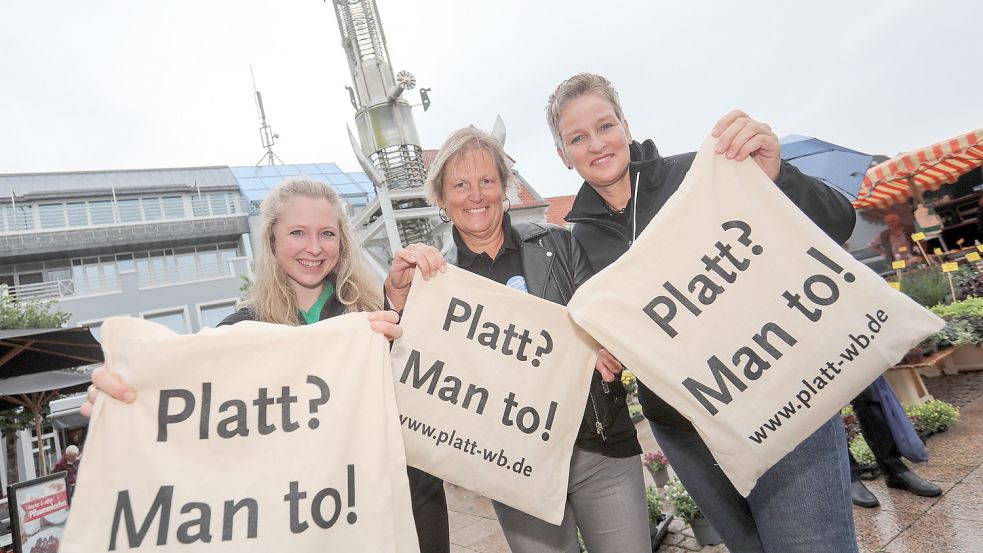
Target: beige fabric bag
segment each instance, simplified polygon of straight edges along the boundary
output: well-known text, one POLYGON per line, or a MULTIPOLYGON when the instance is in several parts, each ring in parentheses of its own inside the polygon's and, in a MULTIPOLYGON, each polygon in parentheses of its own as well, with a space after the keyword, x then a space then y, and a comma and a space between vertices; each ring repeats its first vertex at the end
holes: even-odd
POLYGON ((450 266, 448 272, 426 282, 417 273, 402 317, 403 337, 395 343, 392 353, 394 377, 408 463, 447 481, 472 490, 554 524, 560 524, 564 511, 572 449, 582 420, 596 356, 596 343, 573 323, 564 307, 450 266))
POLYGON ((739 163, 713 153, 714 139, 706 140, 682 184, 627 253, 582 286, 568 306, 574 319, 636 374, 639 379, 691 421, 736 489, 746 496, 763 473, 830 418, 881 373, 898 361, 912 345, 943 327, 943 321, 898 292, 827 237, 770 181, 751 159, 739 163))
POLYGON ((370 330, 365 314, 360 312, 301 327, 245 322, 191 335, 179 335, 159 325, 138 319, 114 318, 102 326, 107 364, 138 390, 138 399, 132 406, 100 396, 93 413, 62 553, 123 550, 238 552, 377 551, 400 553, 418 553, 386 340, 370 330))

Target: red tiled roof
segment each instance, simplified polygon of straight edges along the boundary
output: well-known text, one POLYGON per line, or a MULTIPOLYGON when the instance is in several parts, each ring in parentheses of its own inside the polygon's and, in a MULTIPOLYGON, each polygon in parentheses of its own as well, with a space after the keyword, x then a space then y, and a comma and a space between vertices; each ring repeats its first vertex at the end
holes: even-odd
POLYGON ((544 198, 547 204, 547 223, 554 224, 563 226, 567 223, 564 218, 571 208, 577 195, 570 195, 568 196, 561 196, 544 198))
POLYGON ((438 150, 423 150, 422 155, 423 163, 425 168, 428 172, 430 167, 434 161, 438 150))
MULTIPOLYGON (((538 207, 546 205, 532 189, 532 188, 518 172, 513 170, 517 177, 513 179, 520 202, 510 207, 513 208, 525 208, 538 207)), ((424 166, 428 171, 436 156, 437 150, 423 150, 422 155, 424 166)))

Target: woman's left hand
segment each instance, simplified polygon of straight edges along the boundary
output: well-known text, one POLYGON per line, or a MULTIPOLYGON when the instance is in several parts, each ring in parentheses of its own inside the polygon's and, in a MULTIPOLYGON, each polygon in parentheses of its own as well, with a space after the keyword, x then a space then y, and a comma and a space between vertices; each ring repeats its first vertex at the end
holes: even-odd
POLYGON ((402 334, 402 328, 398 325, 400 318, 398 314, 394 311, 388 310, 382 310, 368 313, 368 320, 373 331, 383 334, 387 340, 391 341, 400 338, 402 334))
POLYGON ((601 377, 604 382, 611 382, 616 379, 623 369, 623 365, 607 350, 602 348, 598 352, 598 356, 595 365, 595 369, 600 373, 601 377))
POLYGON ((716 153, 725 155, 730 159, 742 161, 750 155, 758 165, 772 181, 776 181, 780 173, 780 145, 778 137, 767 124, 756 121, 740 110, 733 110, 719 120, 712 130, 712 136, 717 138, 716 153))

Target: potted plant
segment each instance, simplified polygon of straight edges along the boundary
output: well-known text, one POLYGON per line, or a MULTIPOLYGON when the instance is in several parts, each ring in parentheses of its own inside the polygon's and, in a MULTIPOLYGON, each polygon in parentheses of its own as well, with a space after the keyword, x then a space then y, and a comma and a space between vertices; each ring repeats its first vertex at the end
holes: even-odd
POLYGON ((671 478, 667 485, 665 496, 672 505, 675 515, 683 519, 685 523, 693 529, 694 535, 700 545, 712 545, 721 543, 721 539, 710 523, 702 514, 699 508, 677 478, 671 478))
POLYGON ((643 457, 643 465, 649 472, 652 476, 655 483, 658 488, 663 488, 667 483, 669 479, 668 470, 669 463, 667 457, 660 451, 645 453, 643 457))
POLYGON ((669 528, 669 524, 673 519, 673 515, 665 512, 662 507, 663 501, 656 488, 650 486, 646 486, 646 498, 648 511, 651 541, 653 552, 657 551, 669 528))
POLYGON ((923 439, 933 434, 942 432, 959 420, 960 413, 958 408, 948 403, 938 400, 932 400, 921 404, 906 406, 905 411, 923 439))
POLYGON ((860 478, 863 480, 872 480, 878 477, 881 472, 874 454, 867 443, 863 435, 858 433, 849 443, 849 450, 860 469, 860 478))

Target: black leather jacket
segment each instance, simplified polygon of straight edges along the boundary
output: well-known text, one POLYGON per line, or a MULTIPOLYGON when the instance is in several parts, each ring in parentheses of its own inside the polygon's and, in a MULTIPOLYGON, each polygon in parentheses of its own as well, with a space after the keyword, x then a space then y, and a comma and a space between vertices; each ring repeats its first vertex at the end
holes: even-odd
MULTIPOLYGON (((520 238, 520 253, 525 281, 529 294, 566 306, 577 288, 593 275, 587 256, 569 231, 559 226, 534 223, 515 223, 510 226, 517 231, 520 238)), ((622 458, 640 454, 641 450, 626 404, 626 392, 619 378, 606 384, 594 370, 590 391, 576 445, 585 450, 611 457, 622 458)), ((452 240, 442 252, 449 264, 457 265, 457 248, 452 240)))

